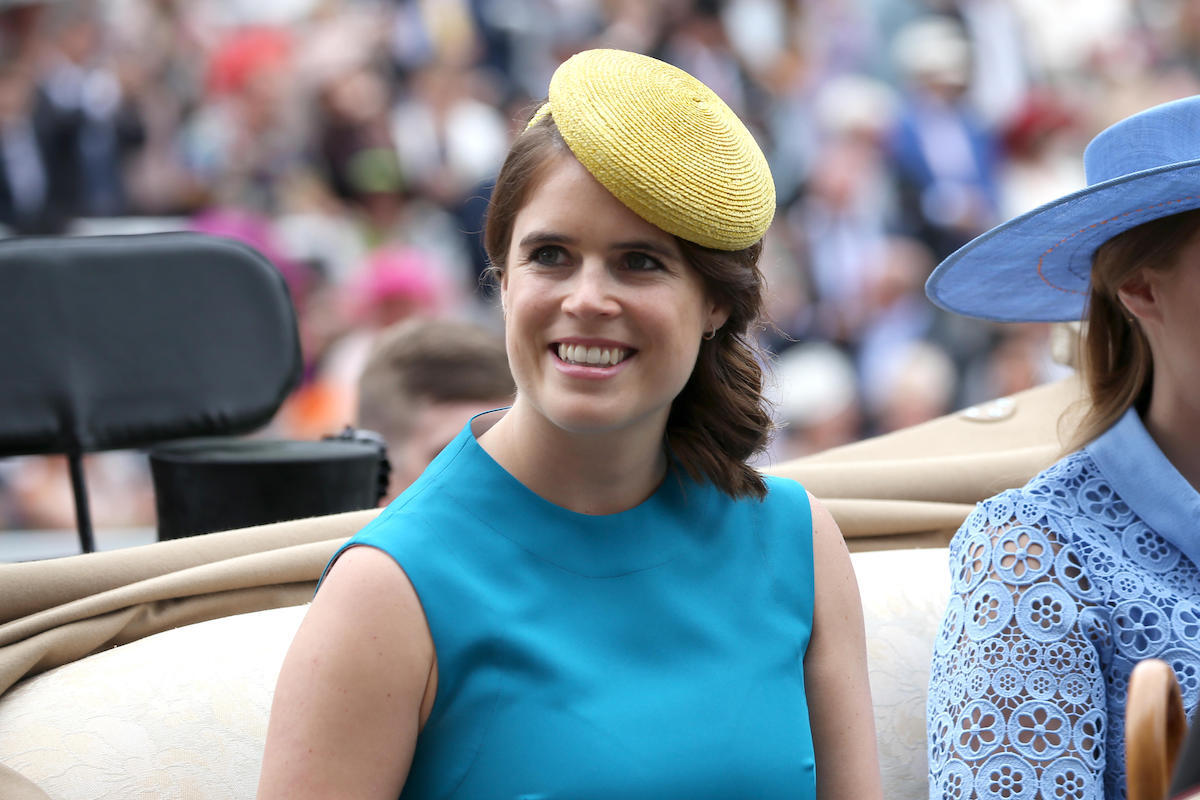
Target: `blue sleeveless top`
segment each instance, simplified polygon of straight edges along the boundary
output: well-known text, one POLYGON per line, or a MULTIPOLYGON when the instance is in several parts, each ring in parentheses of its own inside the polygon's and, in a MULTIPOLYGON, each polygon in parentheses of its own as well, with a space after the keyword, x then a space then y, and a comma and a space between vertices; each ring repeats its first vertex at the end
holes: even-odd
POLYGON ((813 605, 812 534, 808 496, 798 483, 769 476, 767 500, 736 500, 673 469, 655 494, 634 509, 611 515, 584 515, 556 506, 528 490, 479 447, 468 425, 415 483, 341 549, 363 544, 385 551, 402 567, 420 596, 437 654, 438 683, 435 702, 418 742, 402 798, 478 798, 522 800, 569 798, 726 800, 733 797, 814 798, 815 768, 804 687, 803 661, 811 632, 813 605))

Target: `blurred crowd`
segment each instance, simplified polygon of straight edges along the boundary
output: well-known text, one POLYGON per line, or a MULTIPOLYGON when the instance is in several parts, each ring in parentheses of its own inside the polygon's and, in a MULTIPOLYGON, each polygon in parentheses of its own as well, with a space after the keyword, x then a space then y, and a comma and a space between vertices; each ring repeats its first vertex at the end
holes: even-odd
MULTIPOLYGON (((498 309, 482 279, 486 264, 479 237, 490 184, 511 138, 541 98, 555 65, 581 48, 618 47, 655 55, 702 78, 748 122, 772 164, 780 206, 764 250, 773 319, 762 331, 781 430, 767 457, 777 461, 923 421, 962 406, 1043 383, 1068 369, 1051 358, 1049 326, 998 326, 952 318, 926 302, 922 283, 938 261, 988 226, 1084 185, 1080 155, 1087 140, 1106 125, 1140 108, 1200 90, 1200 1, 1191 0, 415 0, 64 0, 0 4, 0 232, 5 235, 147 231, 184 228, 243 238, 267 254, 287 279, 300 319, 306 379, 272 424, 272 435, 315 439, 353 422, 355 382, 377 333, 400 320, 421 316, 463 318, 499 331, 498 309)), ((74 525, 59 467, 26 459, 0 464, 0 528, 74 525)), ((152 499, 130 491, 110 507, 93 498, 97 524, 143 524, 152 517, 152 499)), ((144 474, 126 465, 89 471, 96 487, 144 485, 144 474)))

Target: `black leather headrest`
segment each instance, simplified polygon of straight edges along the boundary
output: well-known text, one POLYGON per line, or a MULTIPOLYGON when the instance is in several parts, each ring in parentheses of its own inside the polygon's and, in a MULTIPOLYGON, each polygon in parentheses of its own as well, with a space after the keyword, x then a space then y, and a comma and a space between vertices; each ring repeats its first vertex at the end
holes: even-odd
POLYGON ((240 242, 202 234, 181 232, 149 235, 0 239, 0 455, 93 451, 142 446, 167 439, 247 432, 267 423, 299 380, 302 367, 295 313, 282 275, 264 256, 240 242))

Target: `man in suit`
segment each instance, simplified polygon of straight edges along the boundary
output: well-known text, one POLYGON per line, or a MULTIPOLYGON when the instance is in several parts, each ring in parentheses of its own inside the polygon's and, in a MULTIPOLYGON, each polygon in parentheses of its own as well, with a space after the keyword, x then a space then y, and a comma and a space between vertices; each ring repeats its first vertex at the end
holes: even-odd
POLYGON ((78 112, 57 107, 39 87, 31 64, 25 60, 12 59, 0 65, 0 224, 19 234, 52 234, 62 232, 75 211, 74 199, 77 195, 77 158, 80 121, 78 112))

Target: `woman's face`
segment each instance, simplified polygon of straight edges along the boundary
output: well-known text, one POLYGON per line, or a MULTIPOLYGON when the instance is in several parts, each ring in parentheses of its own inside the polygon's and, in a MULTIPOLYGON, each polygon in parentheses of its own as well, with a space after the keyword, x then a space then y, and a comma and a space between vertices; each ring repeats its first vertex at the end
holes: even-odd
POLYGON ((637 216, 602 187, 575 158, 565 154, 549 164, 515 219, 500 291, 506 314, 506 345, 518 392, 514 411, 534 411, 559 428, 574 432, 610 432, 639 428, 652 436, 662 436, 671 404, 691 375, 703 333, 726 320, 727 314, 708 299, 700 276, 686 263, 673 237, 637 216))
POLYGON ((1154 305, 1145 311, 1131 306, 1131 310, 1140 317, 1143 329, 1150 343, 1154 361, 1154 393, 1170 392, 1172 403, 1192 408, 1192 415, 1200 415, 1200 351, 1200 230, 1180 250, 1175 267, 1164 270, 1146 270, 1144 278, 1150 287, 1154 305))

